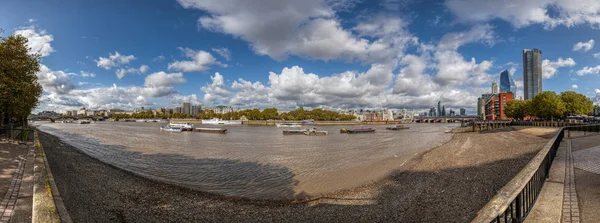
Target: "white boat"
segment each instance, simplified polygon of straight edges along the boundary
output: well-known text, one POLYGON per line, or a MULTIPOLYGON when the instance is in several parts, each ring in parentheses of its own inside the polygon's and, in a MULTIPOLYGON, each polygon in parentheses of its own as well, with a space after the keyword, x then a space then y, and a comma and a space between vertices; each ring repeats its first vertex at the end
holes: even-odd
POLYGON ((78 120, 79 124, 91 124, 91 121, 87 120, 79 120, 79 122, 78 120))
POLYGON ((175 123, 171 122, 170 124, 169 122, 169 127, 172 127, 185 129, 189 129, 193 128, 193 124, 189 123, 175 123))
POLYGON ((218 118, 214 118, 212 119, 206 119, 202 120, 202 124, 217 125, 240 125, 242 124, 241 121, 235 120, 223 120, 218 118))
POLYGON ((183 130, 183 129, 179 127, 167 126, 162 126, 161 125, 160 130, 165 131, 180 132, 183 130))
POLYGON ((136 122, 147 122, 148 120, 143 119, 140 119, 136 120, 136 122))
POLYGON ((276 123, 275 125, 278 127, 294 128, 302 127, 302 125, 301 124, 289 123, 276 123))

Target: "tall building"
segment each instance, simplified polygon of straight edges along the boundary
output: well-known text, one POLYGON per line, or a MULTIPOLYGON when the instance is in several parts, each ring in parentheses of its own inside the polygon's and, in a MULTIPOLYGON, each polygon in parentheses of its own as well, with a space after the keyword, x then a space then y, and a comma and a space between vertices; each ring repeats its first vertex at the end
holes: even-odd
POLYGON ((509 73, 508 70, 504 70, 500 75, 500 92, 509 92, 513 94, 513 95, 516 94, 516 87, 515 83, 513 79, 509 73))
POLYGON ((437 116, 440 117, 442 116, 442 114, 441 101, 438 101, 437 110, 437 116))
POLYGON ((460 116, 466 116, 466 112, 465 108, 460 108, 460 116))
POLYGON ((183 109, 182 113, 187 114, 191 114, 191 106, 189 102, 184 102, 183 105, 183 109))
POLYGON ((542 51, 538 49, 523 49, 523 71, 524 93, 524 99, 526 100, 534 98, 538 94, 542 92, 542 51))
POLYGON ((497 82, 494 80, 492 84, 492 94, 498 94, 499 92, 499 88, 497 82))
POLYGON ((436 114, 436 109, 435 107, 431 107, 429 112, 429 116, 432 117, 438 116, 436 114))
POLYGON ((442 106, 441 115, 439 116, 444 117, 446 116, 446 111, 445 106, 442 106))

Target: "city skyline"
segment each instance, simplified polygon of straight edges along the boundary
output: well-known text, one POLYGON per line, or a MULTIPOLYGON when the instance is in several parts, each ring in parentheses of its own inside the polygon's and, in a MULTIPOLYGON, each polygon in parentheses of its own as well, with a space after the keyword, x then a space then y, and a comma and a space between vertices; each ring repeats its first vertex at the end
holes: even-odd
MULTIPOLYGON (((599 103, 598 73, 600 75, 599 57, 594 38, 600 34, 592 20, 570 20, 573 24, 560 23, 559 17, 569 18, 568 14, 549 17, 545 21, 531 19, 518 13, 508 15, 494 12, 494 8, 460 7, 457 0, 438 1, 434 4, 412 2, 391 8, 387 1, 352 2, 316 0, 301 6, 296 1, 282 1, 278 4, 259 4, 221 9, 212 1, 187 0, 152 2, 139 8, 139 1, 118 1, 110 4, 84 1, 69 6, 55 1, 23 1, 8 0, 0 10, 0 27, 6 31, 0 35, 22 34, 32 42, 32 51, 42 54, 42 65, 38 77, 44 91, 38 110, 67 111, 78 107, 131 109, 138 107, 173 107, 185 101, 208 105, 224 104, 243 108, 268 108, 292 109, 297 107, 334 109, 347 108, 379 108, 427 110, 438 101, 443 101, 447 108, 465 108, 467 113, 475 114, 478 97, 489 90, 489 85, 505 69, 516 84, 515 98, 523 97, 524 87, 522 49, 544 49, 540 72, 544 89, 559 92, 569 90, 579 91, 599 103), (277 26, 259 25, 255 21, 283 21, 277 26), (262 14, 262 10, 290 10, 280 14, 262 14), (556 35, 567 31, 575 35, 556 35)), ((532 4, 525 6, 543 11, 553 9, 577 10, 558 3, 552 6, 532 4)), ((494 4, 493 0, 473 2, 472 6, 494 4)), ((229 5, 245 5, 244 1, 226 0, 229 5)))

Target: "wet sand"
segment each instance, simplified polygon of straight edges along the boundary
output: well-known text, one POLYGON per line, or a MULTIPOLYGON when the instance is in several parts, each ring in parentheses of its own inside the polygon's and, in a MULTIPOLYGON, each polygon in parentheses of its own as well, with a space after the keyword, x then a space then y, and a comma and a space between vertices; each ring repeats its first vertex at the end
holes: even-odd
POLYGON ((457 133, 451 141, 430 151, 408 164, 408 168, 402 171, 393 171, 390 176, 380 181, 350 190, 343 191, 307 201, 276 201, 254 200, 221 196, 148 180, 105 164, 82 153, 53 136, 42 133, 40 136, 59 189, 72 218, 76 222, 227 222, 235 221, 254 222, 262 221, 289 222, 340 222, 469 222, 479 209, 524 166, 549 139, 553 130, 544 130, 528 128, 506 128, 506 129, 481 133, 457 133))

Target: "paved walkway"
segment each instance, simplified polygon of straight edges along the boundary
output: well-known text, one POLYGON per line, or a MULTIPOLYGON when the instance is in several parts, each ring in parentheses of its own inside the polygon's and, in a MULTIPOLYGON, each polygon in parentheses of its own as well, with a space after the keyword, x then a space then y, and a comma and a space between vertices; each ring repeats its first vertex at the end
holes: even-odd
POLYGON ((600 222, 600 194, 600 135, 579 137, 572 139, 572 150, 574 177, 577 200, 579 205, 581 222, 600 222))
POLYGON ((29 186, 26 184, 22 184, 24 174, 27 175, 25 172, 28 157, 32 157, 33 151, 32 146, 17 144, 0 139, 0 196, 3 196, 0 205, 0 223, 11 222, 16 222, 31 221, 31 205, 27 204, 27 200, 32 200, 31 195, 27 196, 27 191, 20 188, 23 186, 29 186), (20 204, 16 203, 21 200, 20 204))

